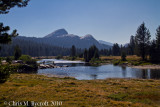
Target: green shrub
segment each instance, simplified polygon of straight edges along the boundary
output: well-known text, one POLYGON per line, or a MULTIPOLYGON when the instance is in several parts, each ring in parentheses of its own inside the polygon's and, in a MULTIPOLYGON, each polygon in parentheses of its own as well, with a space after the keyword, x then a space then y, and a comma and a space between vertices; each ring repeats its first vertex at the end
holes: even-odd
POLYGON ((122 61, 118 60, 115 60, 117 61, 113 61, 113 65, 120 65, 118 64, 122 61))
POLYGON ((131 65, 137 66, 140 65, 140 62, 136 61, 132 61, 134 62, 131 62, 131 65))
POLYGON ((0 69, 0 83, 4 83, 4 82, 8 80, 6 79, 8 79, 10 74, 9 71, 8 71, 4 69, 0 69))
POLYGON ((26 62, 26 64, 30 65, 35 71, 36 69, 37 71, 38 67, 36 60, 32 59, 32 60, 26 62))
POLYGON ((152 65, 152 63, 143 61, 130 61, 131 65, 137 66, 141 65, 139 66, 148 65, 152 65))
POLYGON ((96 58, 92 58, 89 62, 90 63, 101 63, 101 60, 96 58))
POLYGON ((1 65, 0 68, 0 83, 5 83, 3 82, 7 81, 8 77, 9 79, 10 73, 17 71, 17 66, 7 65, 1 65))
POLYGON ((32 60, 31 56, 27 55, 23 55, 18 59, 24 61, 26 63, 28 61, 32 60))
POLYGON ((67 60, 76 60, 78 58, 75 56, 73 57, 67 57, 67 60))
POLYGON ((7 61, 10 65, 11 63, 14 58, 15 57, 9 56, 7 56, 6 61, 6 63, 7 61))
POLYGON ((25 71, 23 72, 28 71, 35 71, 39 68, 38 67, 36 60, 32 59, 31 56, 27 55, 23 55, 18 59, 22 60, 25 64, 21 65, 19 65, 19 71, 25 71))
POLYGON ((58 59, 63 59, 63 56, 61 55, 59 55, 54 58, 58 59))
POLYGON ((37 69, 38 67, 37 66, 24 64, 22 65, 21 63, 18 67, 18 73, 37 73, 37 69))

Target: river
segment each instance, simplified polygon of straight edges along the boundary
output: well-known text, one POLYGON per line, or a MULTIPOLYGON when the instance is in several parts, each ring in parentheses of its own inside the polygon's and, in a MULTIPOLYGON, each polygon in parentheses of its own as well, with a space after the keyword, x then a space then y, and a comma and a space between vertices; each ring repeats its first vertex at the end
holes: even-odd
POLYGON ((68 65, 69 67, 54 68, 46 69, 40 69, 38 70, 38 74, 50 74, 64 76, 74 77, 79 80, 89 80, 98 79, 115 78, 133 78, 150 79, 160 79, 160 69, 142 69, 134 68, 123 66, 115 66, 111 64, 96 66, 91 66, 81 61, 70 61, 66 60, 48 59, 44 59, 37 62, 40 63, 41 63, 45 61, 45 64, 52 64, 53 62, 53 60, 55 64, 59 66, 68 65))

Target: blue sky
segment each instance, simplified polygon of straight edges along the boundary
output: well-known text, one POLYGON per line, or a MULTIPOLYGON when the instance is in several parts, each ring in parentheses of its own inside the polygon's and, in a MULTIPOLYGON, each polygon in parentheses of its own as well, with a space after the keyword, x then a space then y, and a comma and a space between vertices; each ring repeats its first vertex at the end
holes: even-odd
POLYGON ((14 8, 10 10, 9 14, 3 15, 0 16, 0 22, 2 22, 6 25, 10 26, 12 30, 17 29, 19 34, 24 36, 33 37, 42 37, 56 30, 61 28, 65 28, 69 33, 78 35, 83 36, 87 34, 91 34, 98 40, 103 40, 114 43, 118 43, 123 44, 129 41, 131 35, 135 35, 138 26, 143 22, 145 22, 146 26, 150 31, 153 39, 155 37, 156 29, 160 24, 160 0, 31 0, 26 8, 14 8))

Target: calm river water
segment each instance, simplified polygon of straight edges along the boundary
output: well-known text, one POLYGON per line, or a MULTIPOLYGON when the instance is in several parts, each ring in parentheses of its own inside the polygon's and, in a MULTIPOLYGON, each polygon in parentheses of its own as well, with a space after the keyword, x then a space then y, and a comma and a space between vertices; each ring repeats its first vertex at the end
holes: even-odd
POLYGON ((111 64, 98 66, 90 66, 84 63, 85 62, 77 61, 70 61, 64 60, 48 59, 44 59, 40 61, 37 62, 40 63, 41 63, 45 61, 45 64, 49 64, 54 62, 55 64, 60 66, 64 65, 68 65, 69 67, 54 68, 48 69, 39 69, 38 72, 40 74, 52 74, 56 75, 69 76, 74 77, 79 80, 87 80, 98 79, 115 78, 135 78, 152 79, 160 79, 160 69, 140 69, 127 67, 119 66, 115 66, 111 64))

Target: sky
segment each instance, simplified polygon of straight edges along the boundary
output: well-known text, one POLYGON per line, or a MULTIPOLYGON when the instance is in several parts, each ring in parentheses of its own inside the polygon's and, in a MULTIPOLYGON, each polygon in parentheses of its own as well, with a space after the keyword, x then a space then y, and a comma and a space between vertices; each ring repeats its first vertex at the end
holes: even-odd
POLYGON ((135 35, 137 29, 139 25, 145 22, 146 26, 150 31, 153 39, 155 36, 156 30, 160 23, 160 0, 31 0, 27 6, 23 8, 12 8, 8 14, 0 15, 0 22, 2 22, 6 25, 10 26, 11 30, 17 29, 20 36, 24 36, 31 37, 43 37, 52 32, 58 29, 63 28, 67 30, 69 34, 74 34, 80 36, 85 36, 86 34, 90 34, 94 36, 98 40, 102 40, 113 43, 125 44, 125 43, 129 42, 131 35, 135 35))

